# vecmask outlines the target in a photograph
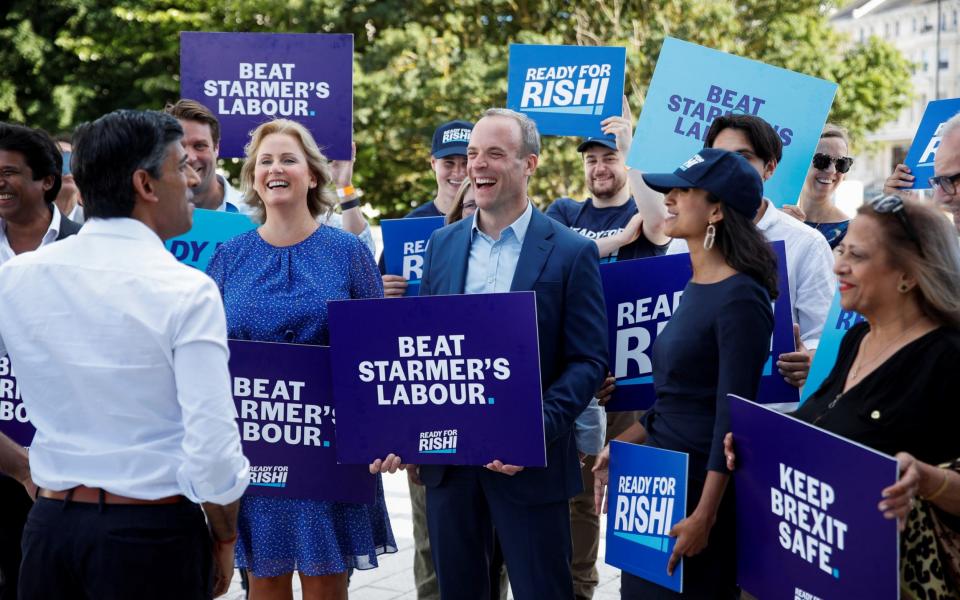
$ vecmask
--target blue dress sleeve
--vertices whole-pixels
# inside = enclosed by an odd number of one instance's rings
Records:
[[[764,366],[770,352],[770,341],[773,328],[773,313],[767,293],[757,286],[751,286],[746,293],[731,295],[720,309],[714,328],[719,358],[716,398],[716,414],[710,451],[707,463],[707,470],[728,473],[723,448],[723,438],[730,429],[729,401],[726,395],[734,394],[750,400],[755,400]]]
[[[350,267],[350,297],[355,299],[362,298],[383,298],[383,285],[380,271],[369,250],[363,242],[354,236],[351,237],[352,247]]]
[[[220,245],[215,251],[208,264],[206,270],[207,275],[211,277],[216,284],[222,298],[225,291],[223,287],[226,276],[226,268],[223,249],[225,245]]]

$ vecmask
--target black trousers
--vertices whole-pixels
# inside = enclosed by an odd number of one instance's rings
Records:
[[[30,513],[24,530],[19,587],[19,600],[45,600],[57,598],[84,600],[171,600],[206,600],[212,598],[212,544],[201,508],[187,501],[165,505],[107,505],[54,500],[39,498]]]
[[[3,507],[0,511],[0,600],[16,600],[18,587],[18,576],[21,558],[21,541],[24,526],[33,503],[23,486],[17,481],[8,477],[0,476],[0,497]]]

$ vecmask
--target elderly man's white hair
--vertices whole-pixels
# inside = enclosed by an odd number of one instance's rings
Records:
[[[960,111],[958,113],[945,122],[942,130],[941,131],[941,137],[945,136],[949,133],[959,128],[960,128]]]

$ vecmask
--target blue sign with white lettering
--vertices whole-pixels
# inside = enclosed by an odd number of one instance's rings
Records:
[[[507,107],[527,115],[535,121],[541,134],[564,136],[599,137],[603,135],[599,124],[607,117],[621,115],[624,84],[626,49],[621,47],[510,44],[509,57]]]
[[[210,109],[219,121],[221,129],[219,157],[242,157],[251,132],[260,124],[278,118],[295,120],[308,128],[325,156],[331,159],[348,160],[351,156],[353,109],[353,34],[229,32],[180,32],[180,65],[181,97],[196,100]]]
[[[710,125],[716,117],[730,113],[750,114],[763,118],[777,131],[783,143],[783,155],[773,177],[765,183],[765,194],[779,207],[786,203],[796,203],[837,88],[835,83],[830,82],[669,37],[664,42],[635,132],[627,164],[644,172],[672,172],[689,157],[702,148]]]
[[[656,397],[653,381],[652,352],[656,337],[663,329],[682,300],[683,291],[693,275],[689,254],[675,254],[599,265],[604,291],[609,332],[610,368],[616,380],[616,390],[605,408],[609,412],[650,409]],[[774,367],[775,360],[782,353],[794,351],[793,323],[784,243],[779,241],[770,244],[777,257],[779,294],[774,304],[774,328],[771,344],[771,353],[765,365],[756,401],[766,404],[795,403],[798,398],[798,390],[784,381]]]
[[[169,239],[165,242],[165,246],[180,262],[204,271],[217,248],[223,243],[256,227],[254,223],[246,214],[196,209],[193,212],[193,224],[191,230],[181,236]]]
[[[839,291],[837,291],[832,302],[814,358],[805,384],[802,390],[800,404],[802,405],[820,386],[829,375],[836,361],[842,339],[848,330],[858,323],[864,320],[863,316],[853,311],[844,310],[841,305]]]
[[[610,444],[606,546],[606,563],[680,593],[683,591],[683,558],[679,561],[672,575],[667,574],[667,564],[676,543],[676,538],[668,536],[674,525],[686,517],[688,465],[688,455],[684,453],[615,441]]]
[[[936,100],[929,102],[925,110],[916,134],[904,161],[915,177],[911,189],[930,189],[929,180],[934,174],[934,160],[942,138],[941,132],[944,124],[951,118],[960,113],[960,97],[950,99]]]
[[[434,231],[444,226],[446,219],[442,216],[416,218],[388,219],[381,220],[386,274],[402,275],[408,284],[405,296],[418,296],[422,276],[424,256],[429,238]]]
[[[762,599],[831,600],[851,599],[896,600],[899,596],[899,544],[896,520],[886,519],[878,508],[882,490],[898,481],[898,464],[893,458],[815,426],[729,394],[731,423],[736,459],[733,477],[736,489],[737,583],[754,597]]]

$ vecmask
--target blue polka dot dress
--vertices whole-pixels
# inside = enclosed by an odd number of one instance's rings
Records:
[[[383,297],[382,282],[371,253],[355,235],[327,226],[320,226],[310,237],[292,247],[274,247],[263,240],[255,229],[224,243],[211,258],[207,271],[217,284],[224,300],[230,339],[324,345],[329,343],[327,301],[338,299]],[[364,569],[377,567],[377,555],[397,551],[385,504],[382,483],[378,475],[376,501],[370,505],[244,495],[241,502],[235,563],[259,577],[270,577],[297,571],[309,576],[336,574],[351,568]]]

